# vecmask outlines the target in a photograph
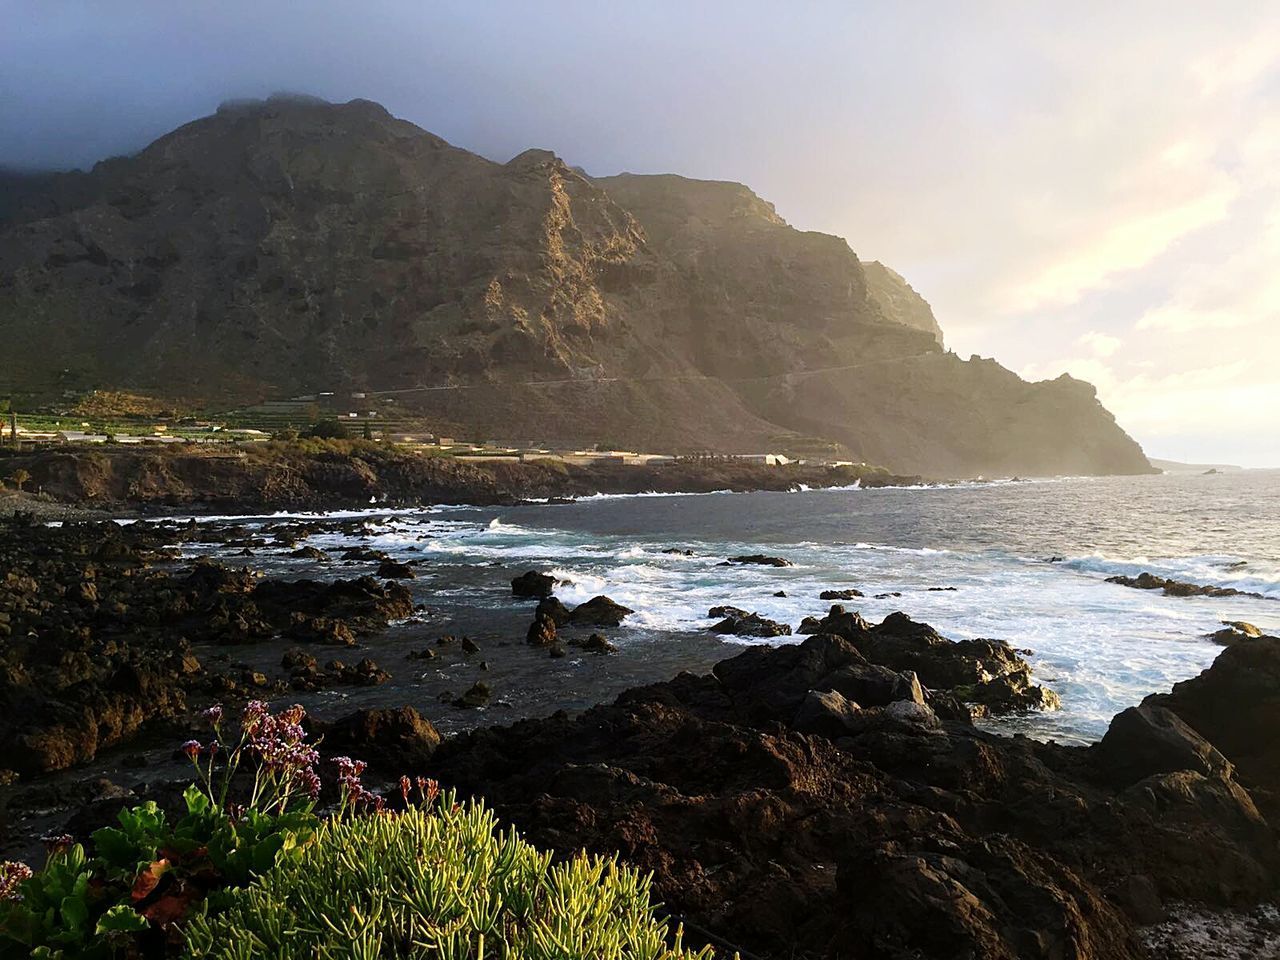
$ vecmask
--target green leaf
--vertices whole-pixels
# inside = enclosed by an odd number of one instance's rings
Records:
[[[194,784],[190,784],[185,790],[183,795],[187,808],[188,814],[195,816],[204,815],[209,809],[211,804],[207,795]]]
[[[148,925],[146,918],[126,904],[117,904],[109,909],[98,921],[95,931],[98,935],[111,932],[137,932],[147,929]]]
[[[64,898],[60,905],[60,911],[64,926],[74,933],[86,927],[88,922],[88,906],[83,896],[72,895]]]
[[[99,857],[111,866],[120,869],[131,869],[139,862],[148,858],[147,853],[140,849],[139,844],[121,829],[108,827],[99,829],[92,834],[95,849]]]

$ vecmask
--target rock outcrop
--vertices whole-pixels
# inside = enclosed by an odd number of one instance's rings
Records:
[[[1265,636],[1239,641],[1227,647],[1204,672],[1194,678],[1176,684],[1170,693],[1153,695],[1145,703],[1171,711],[1226,756],[1237,769],[1239,777],[1270,817],[1280,820],[1280,738],[1275,734],[1280,728],[1280,638]]]
[[[940,475],[1146,472],[1150,464],[1084,385],[1068,378],[1030,385],[989,360],[964,361],[944,351],[927,305],[892,270],[860,261],[842,238],[789,227],[768,203],[738,184],[628,174],[592,179],[539,149],[499,164],[460,149],[362,99],[343,104],[281,97],[228,105],[161,138],[134,156],[105,161],[86,174],[28,179],[0,211],[0,324],[13,388],[46,392],[115,386],[230,403],[322,391],[463,387],[397,394],[398,402],[457,435],[615,443],[657,450],[825,452],[910,472]],[[53,341],[77,344],[74,354],[45,348]]]
[[[825,633],[794,646],[756,647],[718,665],[712,676],[690,676],[629,691],[610,706],[469,733],[447,742],[432,756],[430,774],[486,799],[533,840],[560,849],[616,850],[641,869],[653,871],[656,895],[685,926],[686,942],[704,939],[729,952],[739,947],[759,957],[994,958],[998,960],[1134,960],[1145,956],[1134,926],[1162,918],[1164,903],[1183,900],[1242,906],[1270,898],[1280,877],[1275,836],[1220,755],[1172,715],[1145,708],[1120,717],[1104,748],[1089,750],[992,735],[931,711],[914,676],[868,662],[851,641]]]

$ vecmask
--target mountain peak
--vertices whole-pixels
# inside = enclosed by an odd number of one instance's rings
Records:
[[[1090,397],[1049,384],[1028,384],[993,363],[967,363],[942,351],[931,309],[901,277],[879,264],[861,264],[842,238],[790,228],[769,203],[742,184],[663,175],[583,176],[546,149],[531,149],[500,165],[458,148],[362,99],[342,104],[286,95],[232,103],[161,138],[137,155],[105,162],[83,177],[22,181],[22,200],[0,218],[0,325],[11,388],[57,396],[66,390],[131,388],[168,396],[197,396],[227,404],[326,391],[396,391],[397,405],[454,435],[621,445],[651,450],[745,452],[818,446],[855,459],[936,475],[1079,473],[1146,470],[1141,451]]]

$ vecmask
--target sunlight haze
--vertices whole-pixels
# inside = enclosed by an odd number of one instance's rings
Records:
[[[795,226],[844,236],[862,259],[882,259],[929,300],[952,350],[992,357],[1031,380],[1067,373],[1094,383],[1104,404],[1153,457],[1259,466],[1280,464],[1280,163],[1280,7],[1242,2],[1205,8],[1189,3],[980,4],[884,3],[651,3],[632,9],[589,3],[311,3],[303,16],[260,4],[47,5],[8,1],[0,53],[0,164],[26,168],[86,166],[106,156],[130,151],[229,98],[293,89],[338,101],[366,97],[456,144],[503,162],[529,146],[545,147],[593,174],[666,172],[744,182]]]

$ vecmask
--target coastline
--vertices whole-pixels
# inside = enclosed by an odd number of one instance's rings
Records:
[[[411,453],[363,441],[308,442],[237,445],[232,449],[192,449],[86,446],[26,451],[0,449],[0,480],[22,469],[28,476],[24,496],[11,489],[0,492],[0,514],[26,509],[41,515],[128,516],[185,513],[258,513],[288,510],[315,512],[369,507],[394,508],[434,505],[493,506],[607,495],[684,494],[843,488],[907,488],[988,481],[929,478],[895,474],[875,466],[800,464],[774,466],[728,457],[682,459],[658,464],[569,463],[552,459],[473,460],[469,458]]]
[[[706,633],[599,655],[580,646],[599,627],[558,627],[559,654],[523,639],[538,600],[511,602],[509,581],[537,564],[522,557],[465,560],[472,573],[448,584],[463,595],[506,590],[507,613],[480,602],[471,621],[438,616],[429,592],[444,555],[421,550],[450,512],[408,511],[401,549],[387,557],[370,515],[393,507],[352,501],[345,517],[267,516],[246,527],[234,519],[187,523],[164,514],[197,512],[149,499],[146,511],[123,503],[78,517],[56,502],[24,532],[4,523],[6,570],[18,575],[0,601],[13,642],[35,627],[42,637],[23,643],[33,675],[8,679],[5,704],[28,724],[4,754],[29,766],[6,790],[6,854],[28,853],[42,831],[84,834],[140,798],[172,803],[187,771],[171,745],[194,732],[194,715],[209,702],[303,702],[328,751],[367,758],[378,783],[419,772],[486,799],[504,819],[547,848],[614,852],[656,875],[661,902],[711,944],[738,943],[757,956],[823,955],[827,944],[889,956],[939,955],[943,945],[920,940],[919,913],[982,956],[1022,958],[1035,943],[1079,960],[1134,960],[1143,940],[1182,960],[1183,922],[1255,944],[1279,942],[1264,905],[1280,877],[1270,822],[1280,810],[1267,771],[1236,730],[1184,731],[1156,709],[1193,717],[1195,698],[1153,695],[1147,712],[1112,721],[1102,747],[1039,742],[973,723],[971,677],[998,674],[1026,684],[1024,651],[942,639],[921,619],[829,613],[805,636],[733,650]],[[766,597],[778,584],[763,566],[724,569]],[[45,525],[44,520],[105,518],[150,515],[157,523]],[[961,594],[922,592],[884,601],[908,609]],[[1243,702],[1239,677],[1215,667],[1231,683],[1209,702]],[[543,699],[550,683],[582,691],[577,701]],[[1036,686],[1018,686],[1013,710],[1037,704]],[[1263,684],[1250,694],[1265,711],[1277,692]],[[960,898],[941,908],[931,892],[940,883]],[[174,492],[172,470],[163,483],[134,493]],[[1192,880],[1178,866],[1192,861],[1208,865]],[[451,465],[442,476],[475,497]],[[39,697],[57,691],[73,699],[43,706]],[[1144,593],[1112,585],[1119,596],[1141,602]],[[1092,952],[1070,952],[1083,929]],[[958,675],[940,666],[973,655]],[[1276,640],[1252,648],[1278,655]],[[798,928],[788,917],[817,918]]]

